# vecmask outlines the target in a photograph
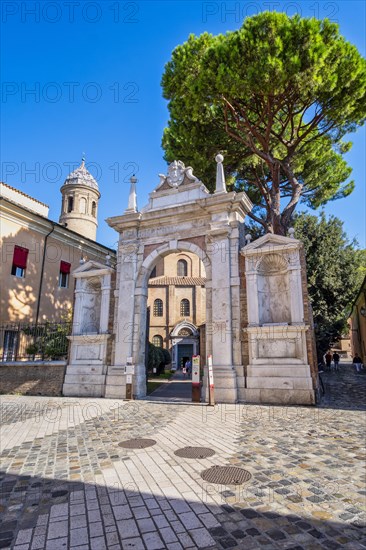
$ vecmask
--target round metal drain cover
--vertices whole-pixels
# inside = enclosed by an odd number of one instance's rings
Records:
[[[209,457],[214,455],[215,454],[215,450],[205,447],[184,447],[174,452],[174,454],[180,457],[186,458],[201,459]]]
[[[156,444],[156,441],[152,439],[141,439],[135,438],[137,439],[132,439],[124,441],[118,444],[121,447],[129,449],[141,449],[152,446]]]
[[[245,469],[231,466],[214,466],[202,472],[201,475],[202,479],[210,483],[213,483],[225,485],[238,485],[242,484],[246,482],[252,477],[250,473]]]

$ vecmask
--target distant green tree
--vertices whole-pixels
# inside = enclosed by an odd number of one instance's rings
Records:
[[[171,356],[169,351],[165,349],[155,346],[149,342],[148,357],[148,371],[152,373],[154,372],[154,369],[156,369],[156,374],[159,374],[164,371],[165,366],[171,363]]]
[[[363,281],[366,276],[366,249],[361,249],[357,251],[357,256],[359,265],[358,272],[358,287],[361,287],[361,285]]]
[[[314,18],[289,17],[284,13],[264,12],[246,19],[238,31],[216,36],[206,33],[198,37],[191,35],[186,42],[175,49],[162,77],[163,96],[169,101],[170,118],[162,140],[166,160],[179,159],[194,166],[196,172],[212,191],[215,171],[214,155],[219,152],[224,153],[228,187],[237,190],[245,190],[255,205],[249,216],[266,231],[285,235],[296,207],[300,202],[314,208],[352,192],[355,183],[347,181],[351,171],[343,157],[352,144],[343,141],[344,136],[365,122],[366,63],[356,48],[340,35],[338,25],[327,20],[320,21]]]
[[[313,310],[318,356],[320,360],[332,342],[336,342],[346,330],[346,323],[351,305],[360,285],[360,272],[361,264],[365,256],[363,251],[357,250],[355,241],[349,241],[343,229],[343,223],[339,218],[331,216],[327,219],[323,212],[319,217],[302,212],[294,218],[295,237],[303,242],[306,255],[308,287],[309,295]]]
[[[164,361],[164,366],[171,364],[171,356],[170,352],[166,349],[163,349]]]

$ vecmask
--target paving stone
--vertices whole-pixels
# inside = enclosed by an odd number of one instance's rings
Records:
[[[149,533],[143,534],[143,539],[145,544],[149,550],[159,550],[164,548],[165,546],[163,542],[160,537],[158,532],[151,532]]]
[[[47,540],[46,545],[46,550],[52,550],[67,549],[68,547],[68,541],[67,537],[63,537],[56,540]]]
[[[132,550],[145,550],[145,546],[141,538],[137,537],[138,538],[134,538],[123,540],[122,543],[122,547],[118,545],[119,546],[114,546],[115,550],[125,549]],[[108,549],[113,548],[112,546],[108,546]]]
[[[125,539],[134,538],[140,535],[139,534],[139,533],[136,522],[132,519],[127,519],[122,522],[118,522],[117,525],[118,529],[121,539]]]
[[[141,533],[145,533],[153,531],[156,531],[156,527],[153,521],[149,518],[144,518],[146,519],[141,519],[137,520],[138,527],[141,532]]]
[[[18,535],[16,539],[16,545],[18,545],[28,543],[31,541],[32,535],[32,529],[25,529],[27,530],[23,530],[19,531]]]
[[[215,544],[215,540],[211,537],[210,533],[204,528],[200,528],[198,529],[190,529],[189,532],[190,535],[198,548],[203,548],[207,547],[212,546]]]
[[[104,535],[102,522],[97,522],[95,523],[90,523],[89,526],[89,533],[91,538],[98,537],[100,537]]]
[[[77,528],[70,531],[70,542],[71,546],[75,546],[79,545],[88,544],[89,542],[88,532],[86,528]]]
[[[107,550],[107,548],[104,536],[98,536],[100,537],[92,538],[90,542],[90,546],[91,550]]]
[[[68,520],[64,520],[58,522],[50,523],[47,536],[47,539],[54,539],[61,538],[67,536],[68,532]]]

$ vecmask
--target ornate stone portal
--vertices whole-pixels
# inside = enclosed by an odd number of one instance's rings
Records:
[[[144,397],[146,390],[145,350],[148,278],[159,257],[175,252],[185,251],[194,253],[203,261],[206,272],[206,353],[214,357],[216,400],[233,404],[238,399],[237,384],[237,374],[242,377],[243,370],[240,339],[239,274],[239,232],[248,211],[253,207],[245,193],[226,192],[220,179],[220,193],[210,194],[206,187],[193,174],[191,168],[178,161],[170,165],[166,176],[160,175],[160,183],[150,195],[148,205],[139,212],[127,212],[123,215],[107,219],[108,224],[120,233],[115,297],[116,301],[114,327],[115,339],[113,364],[109,367],[106,380],[106,397],[125,397],[126,374],[125,367],[128,362],[134,367],[133,392],[136,397]]]
[[[222,155],[217,155],[216,191],[212,195],[181,161],[175,161],[169,166],[167,175],[160,175],[160,183],[150,195],[148,205],[138,212],[136,197],[136,177],[131,178],[129,205],[125,213],[106,220],[119,234],[115,288],[112,339],[107,329],[108,323],[112,268],[89,262],[74,272],[77,281],[71,355],[64,386],[64,395],[85,395],[126,398],[126,382],[132,382],[134,398],[143,398],[146,394],[146,367],[147,305],[149,276],[160,258],[170,254],[186,252],[197,255],[204,265],[206,276],[206,293],[205,356],[202,361],[205,366],[208,355],[212,355],[215,389],[215,401],[225,403],[245,402],[314,404],[314,380],[309,363],[314,367],[309,327],[310,317],[306,285],[305,264],[300,242],[291,238],[267,235],[244,247],[243,222],[252,205],[245,193],[226,192]],[[177,349],[184,341],[198,351],[199,340],[196,328],[183,323],[172,332],[173,363],[177,364]],[[245,271],[241,270],[240,248],[245,261]],[[207,371],[205,367],[203,400],[207,383]]]

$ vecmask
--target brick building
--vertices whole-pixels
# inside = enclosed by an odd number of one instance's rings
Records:
[[[200,337],[200,327],[205,324],[206,310],[206,293],[205,289],[206,277],[204,266],[202,262],[195,254],[185,252],[183,253],[174,253],[159,259],[150,276],[148,287],[149,328],[149,340],[155,345],[167,349],[171,352],[173,367],[180,368],[189,358],[200,353],[199,341]]]

